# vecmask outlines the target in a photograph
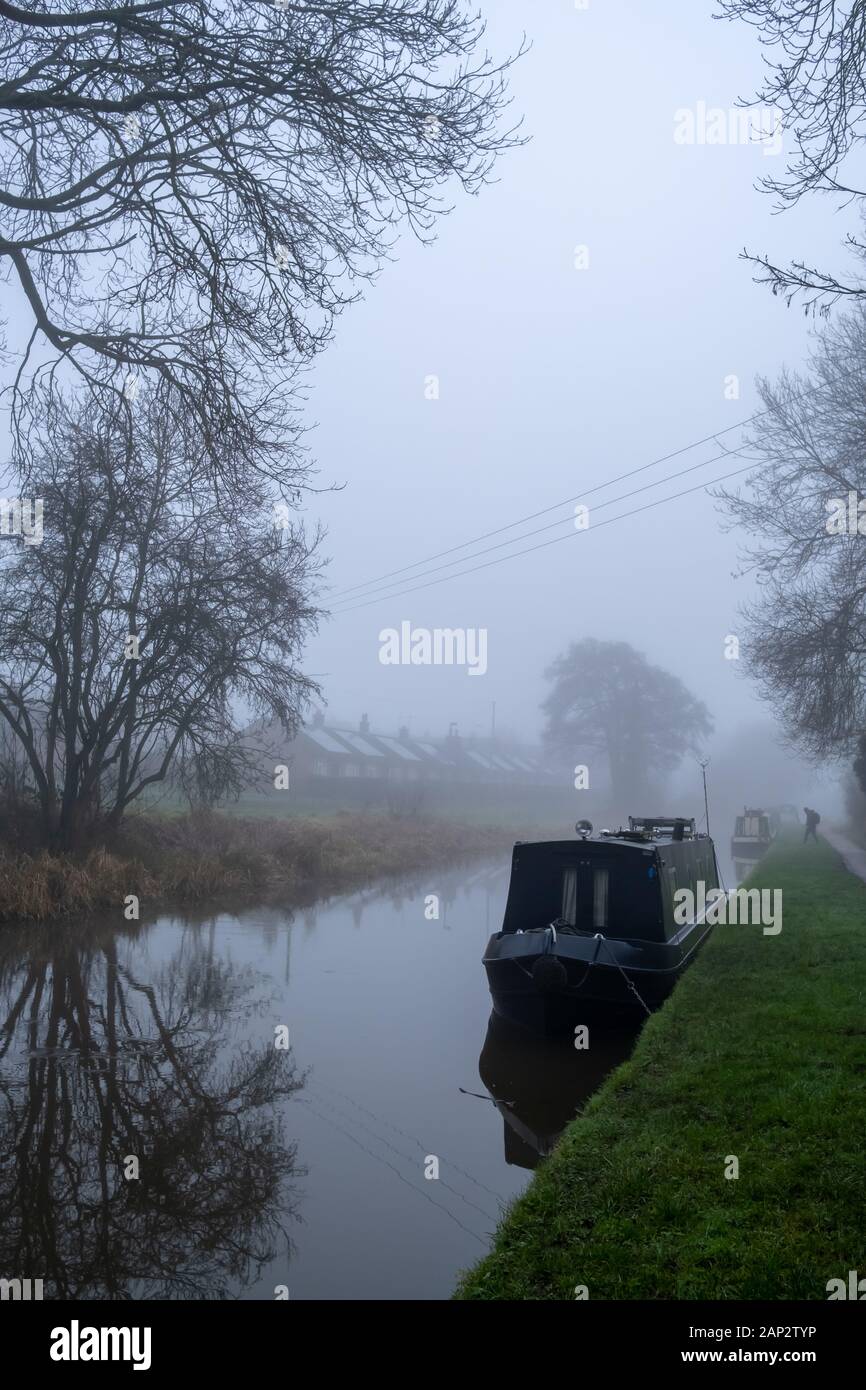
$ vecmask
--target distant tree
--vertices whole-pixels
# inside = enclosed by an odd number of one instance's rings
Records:
[[[866,792],[857,775],[850,772],[843,778],[844,803],[850,829],[856,840],[866,848]]]
[[[758,598],[744,607],[743,660],[789,737],[814,760],[850,758],[866,722],[866,325],[866,303],[818,331],[806,374],[782,373],[775,384],[760,378],[758,385],[765,410],[756,418],[748,448],[758,461],[744,488],[719,492],[734,527],[748,539],[743,548],[744,566],[758,578]]]
[[[853,771],[861,792],[866,796],[866,733],[861,733],[856,746],[857,754],[853,763]]]
[[[328,341],[334,317],[376,271],[402,221],[424,238],[444,210],[443,185],[452,181],[473,193],[485,182],[496,154],[516,138],[499,127],[510,60],[498,65],[483,51],[484,24],[458,0],[329,0],[325,3],[259,0],[143,0],[124,4],[39,0],[27,6],[0,1],[0,257],[32,324],[12,394],[13,416],[21,443],[37,416],[26,383],[69,363],[97,389],[130,390],[130,377],[152,374],[199,415],[203,444],[221,468],[239,470],[256,444],[277,434],[270,459],[278,470],[296,369]]]
[[[243,706],[293,732],[314,685],[298,668],[303,642],[317,621],[309,596],[314,576],[314,546],[290,517],[275,519],[263,486],[250,488],[228,524],[204,483],[196,488],[197,472],[205,470],[197,421],[163,410],[161,394],[145,395],[138,401],[133,438],[86,398],[84,404],[60,402],[47,422],[32,473],[44,507],[44,535],[41,545],[5,539],[0,557],[0,720],[26,762],[29,785],[40,809],[45,840],[62,848],[74,847],[90,830],[115,827],[134,800],[182,767],[204,801],[238,792],[257,766],[256,752],[242,737],[236,717]]]
[[[551,751],[568,755],[576,764],[591,763],[591,754],[601,754],[609,769],[613,795],[621,810],[629,797],[647,791],[652,774],[672,772],[687,752],[696,750],[713,728],[707,709],[676,676],[648,663],[645,657],[626,643],[587,639],[571,645],[544,673],[553,686],[542,707],[546,715],[545,744]]]
[[[816,192],[838,195],[845,200],[863,198],[865,190],[852,184],[842,167],[850,155],[862,155],[866,132],[866,0],[850,0],[842,6],[835,0],[718,0],[720,17],[743,20],[757,30],[766,58],[767,77],[753,101],[769,104],[779,112],[786,138],[794,143],[794,152],[789,159],[786,178],[764,178],[763,185],[784,207],[794,204],[805,194]],[[866,282],[848,281],[799,260],[784,269],[766,256],[745,255],[760,270],[757,279],[788,300],[803,294],[807,311],[820,308],[824,312],[841,297],[866,298]],[[866,241],[849,235],[848,244],[859,253],[866,251]]]

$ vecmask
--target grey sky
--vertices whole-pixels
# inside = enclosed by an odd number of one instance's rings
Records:
[[[306,499],[308,517],[327,525],[328,585],[336,592],[401,568],[573,496],[749,416],[759,405],[753,377],[804,363],[810,324],[754,282],[741,248],[851,270],[842,242],[857,216],[817,197],[779,217],[756,181],[784,169],[785,153],[771,155],[764,144],[676,143],[677,111],[735,107],[761,80],[761,53],[753,30],[712,20],[713,0],[591,0],[584,11],[571,0],[480,0],[496,57],[517,50],[524,31],[533,48],[512,71],[513,113],[523,115],[529,143],[501,158],[497,183],[471,199],[458,192],[431,248],[404,235],[364,301],[347,311],[309,378],[308,437],[322,484],[346,484]],[[628,641],[680,677],[706,701],[717,723],[716,758],[742,725],[766,717],[738,663],[723,656],[751,581],[734,578],[741,536],[723,531],[717,503],[700,491],[608,526],[607,519],[742,466],[741,459],[718,463],[613,506],[600,504],[717,454],[712,443],[589,498],[591,526],[578,535],[568,506],[478,546],[512,538],[512,549],[569,536],[532,554],[333,616],[305,652],[304,667],[321,678],[332,717],[355,721],[366,711],[376,727],[442,735],[454,720],[462,733],[488,733],[495,700],[497,728],[534,739],[540,731],[544,668],[569,642],[587,636]],[[381,665],[379,632],[405,621],[416,627],[487,629],[487,673],[472,679],[465,668]],[[15,289],[7,294],[10,347],[20,349],[30,332],[29,314]],[[439,377],[440,399],[425,399],[425,379]],[[561,524],[521,543],[520,534],[559,519]],[[739,400],[725,399],[726,378],[739,378]],[[575,248],[586,246],[590,266],[575,269]],[[506,555],[499,549],[464,567]],[[403,586],[424,582],[412,571]]]
[[[755,181],[784,164],[760,145],[681,145],[673,138],[679,108],[731,107],[760,80],[760,53],[752,30],[711,20],[711,3],[592,0],[586,12],[563,0],[530,5],[500,0],[486,5],[493,52],[515,48],[524,27],[534,47],[514,72],[515,109],[524,113],[530,144],[503,157],[498,182],[475,199],[458,198],[432,249],[404,240],[363,303],[350,310],[313,374],[309,413],[322,482],[346,482],[345,490],[313,499],[311,511],[328,525],[329,581],[336,591],[418,560],[551,504],[746,417],[758,406],[753,377],[804,361],[809,323],[757,284],[738,254],[742,248],[846,267],[841,241],[855,219],[818,200],[778,217]],[[629,641],[686,680],[709,704],[723,739],[740,720],[758,714],[752,691],[722,650],[750,581],[734,581],[738,537],[721,531],[717,507],[705,493],[692,494],[668,505],[466,577],[332,618],[309,650],[309,669],[322,673],[333,716],[355,719],[364,708],[382,727],[409,718],[413,731],[487,731],[494,699],[499,727],[536,734],[543,668],[568,641],[587,635]],[[417,626],[488,628],[488,674],[477,680],[454,668],[381,666],[378,633],[407,619]],[[734,459],[597,513],[597,521],[741,465]],[[707,446],[595,498],[600,501],[717,453]],[[425,377],[440,376],[440,400],[425,400]],[[740,379],[740,400],[725,400],[725,377]],[[589,269],[574,269],[574,248],[588,246]],[[536,540],[570,532],[566,507],[563,525]]]

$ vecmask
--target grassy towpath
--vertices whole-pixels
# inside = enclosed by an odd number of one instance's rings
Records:
[[[720,926],[663,1009],[648,1021],[632,1057],[607,1080],[501,1223],[491,1254],[464,1277],[456,1296],[465,1299],[574,1299],[577,1285],[586,1285],[589,1299],[827,1299],[827,1280],[866,1273],[866,1189],[864,1185],[864,1137],[866,1133],[866,889],[826,841],[804,847],[788,838],[771,849],[747,884],[783,891],[783,929],[778,936],[764,935],[760,926]],[[739,1161],[739,1178],[725,1178],[731,1155]]]

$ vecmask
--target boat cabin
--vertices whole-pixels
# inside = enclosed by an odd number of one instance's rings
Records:
[[[542,929],[552,923],[559,933],[603,933],[606,938],[666,942],[683,930],[673,921],[674,892],[687,887],[698,897],[698,882],[703,882],[706,890],[718,886],[714,849],[709,837],[696,834],[694,821],[681,818],[631,818],[628,830],[602,831],[595,835],[582,829],[578,840],[520,843],[514,846],[510,886],[502,930],[503,934]]]
[[[745,808],[743,816],[737,816],[734,834],[735,840],[754,840],[764,842],[768,842],[773,838],[769,816],[759,809]]]

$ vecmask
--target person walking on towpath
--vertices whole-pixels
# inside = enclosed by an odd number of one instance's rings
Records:
[[[808,840],[810,833],[817,844],[817,837],[816,830],[817,826],[820,821],[820,816],[818,812],[805,806],[804,808],[806,819],[806,824],[803,844]]]

